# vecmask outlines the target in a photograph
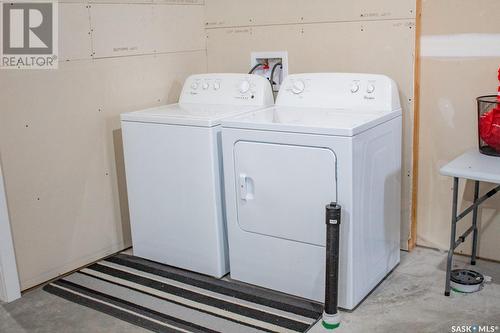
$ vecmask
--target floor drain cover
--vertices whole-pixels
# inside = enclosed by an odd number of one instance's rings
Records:
[[[456,291],[466,293],[470,293],[479,291],[484,281],[483,275],[475,271],[464,269],[456,269],[451,272],[451,287]]]

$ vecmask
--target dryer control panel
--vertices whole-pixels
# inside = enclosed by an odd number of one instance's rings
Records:
[[[188,77],[185,82],[180,98],[179,103],[208,104],[263,106],[273,105],[274,101],[271,87],[269,81],[260,76],[248,74],[201,74]]]
[[[302,74],[290,75],[286,78],[278,95],[276,105],[284,106],[307,107],[344,108],[348,109],[359,108],[365,111],[373,110],[376,111],[391,111],[401,109],[398,89],[396,83],[388,77],[383,75],[347,73],[314,73],[312,74]]]

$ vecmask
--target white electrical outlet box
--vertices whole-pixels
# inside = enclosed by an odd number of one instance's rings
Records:
[[[263,76],[269,80],[273,69],[276,65],[273,81],[274,81],[273,87],[273,91],[277,92],[280,88],[281,84],[288,74],[288,51],[274,51],[270,52],[251,52],[251,68],[253,68],[258,64],[263,64],[254,70],[254,74]],[[278,66],[279,62],[282,66]]]

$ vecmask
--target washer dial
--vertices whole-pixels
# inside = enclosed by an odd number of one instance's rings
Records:
[[[240,93],[243,94],[247,93],[250,89],[250,82],[247,80],[245,80],[240,83],[239,88]]]
[[[306,86],[303,80],[298,80],[293,82],[292,91],[295,94],[300,94],[303,92],[304,92]]]
[[[350,91],[353,93],[357,93],[359,90],[360,89],[359,84],[358,82],[353,82],[351,86]]]

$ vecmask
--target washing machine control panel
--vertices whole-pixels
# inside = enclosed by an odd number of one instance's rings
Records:
[[[198,75],[193,75],[187,78],[181,93],[179,102],[183,103],[216,104],[262,106],[272,105],[274,102],[271,87],[268,81],[261,76],[245,74],[202,74]]]
[[[351,108],[360,107],[364,110],[368,110],[372,109],[375,111],[400,109],[399,95],[397,87],[394,81],[388,77],[383,75],[346,73],[319,73],[315,74],[304,74],[290,75],[286,78],[278,95],[276,105],[307,107]]]

